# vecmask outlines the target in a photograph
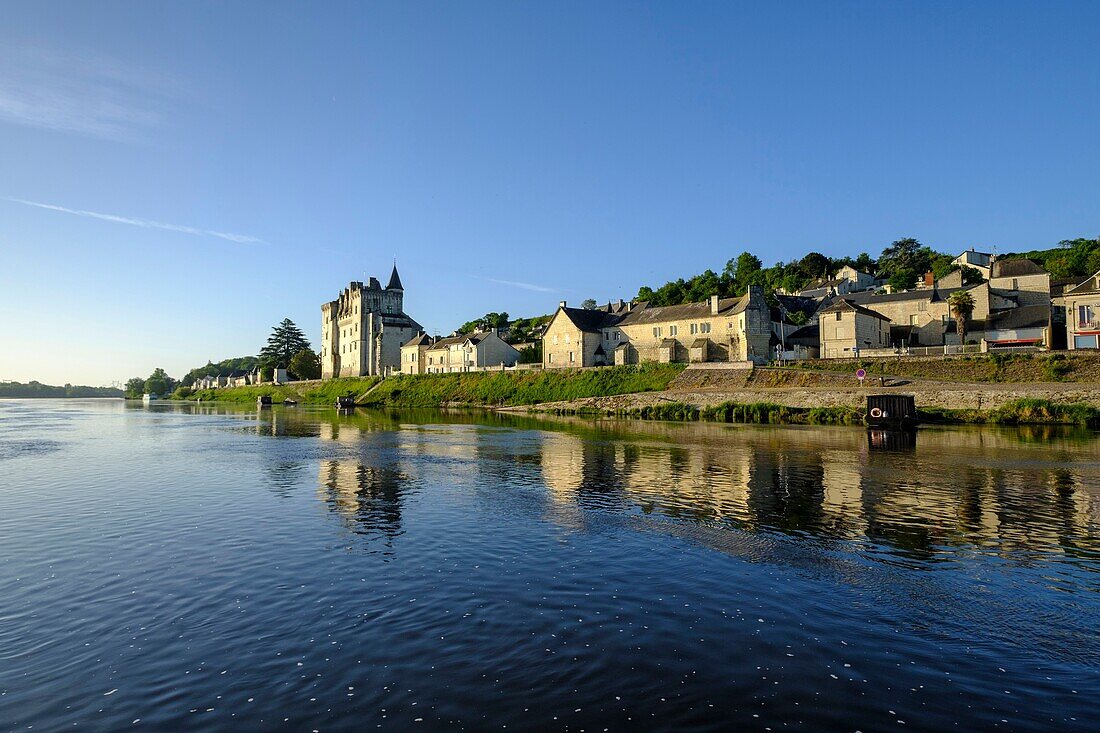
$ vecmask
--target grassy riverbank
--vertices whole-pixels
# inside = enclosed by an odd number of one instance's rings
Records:
[[[334,404],[338,396],[353,396],[357,405],[430,408],[458,405],[485,406],[536,405],[545,402],[570,400],[588,397],[659,391],[665,390],[671,381],[683,371],[685,364],[645,364],[638,366],[617,366],[598,369],[459,373],[454,374],[400,375],[381,380],[377,378],[345,378],[285,385],[261,385],[203,390],[192,393],[187,399],[239,403],[254,403],[259,396],[270,396],[274,403],[290,398],[304,404]]]
[[[703,421],[754,424],[784,424],[845,425],[862,424],[865,416],[863,410],[846,407],[794,407],[768,402],[746,403],[729,402],[703,407],[681,402],[666,402],[625,409],[607,410],[587,407],[550,409],[545,412],[560,415],[597,415],[648,420],[679,421]],[[1100,429],[1100,409],[1086,404],[1060,404],[1038,399],[1021,399],[991,410],[922,409],[918,411],[924,422],[959,424],[1034,425],[1074,425]]]
[[[644,364],[637,366],[616,366],[597,369],[512,372],[482,372],[455,374],[405,375],[387,378],[366,396],[361,403],[366,406],[436,407],[452,405],[501,406],[536,405],[545,402],[566,401],[580,398],[665,390],[673,379],[684,370],[683,364]]]
[[[375,377],[362,378],[346,378],[281,385],[268,384],[194,391],[187,399],[194,400],[225,402],[245,404],[255,403],[259,396],[270,396],[273,402],[281,402],[288,398],[303,404],[334,405],[338,397],[352,395],[358,401],[381,381]]]
[[[870,376],[888,375],[899,377],[948,381],[1000,383],[1069,382],[1095,382],[1100,371],[1100,354],[1088,350],[1078,352],[985,354],[908,358],[868,358],[856,360],[809,360],[792,362],[789,368],[813,371],[852,373],[859,367],[865,368]]]

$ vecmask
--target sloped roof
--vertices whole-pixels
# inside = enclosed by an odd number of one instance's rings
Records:
[[[635,308],[618,322],[621,326],[648,324],[657,324],[665,322],[707,318],[712,316],[709,301],[668,306]],[[745,310],[749,301],[749,295],[747,294],[739,298],[727,298],[719,300],[718,315],[727,316],[739,314]]]
[[[1077,285],[1073,286],[1066,286],[1063,292],[1067,294],[1069,293],[1080,294],[1100,292],[1100,270],[1086,279],[1079,281]]]
[[[660,347],[665,348],[674,348],[678,345],[676,339],[670,338],[664,338],[660,343]]]
[[[991,274],[992,278],[1013,277],[1047,274],[1047,271],[1034,262],[1028,259],[1002,259],[994,262]]]
[[[690,348],[703,348],[707,347],[709,343],[709,339],[705,337],[698,337],[690,344]]]
[[[872,309],[866,308],[851,301],[846,298],[840,298],[827,308],[823,309],[820,313],[825,314],[837,312],[853,312],[883,320],[890,321],[888,317]]]
[[[387,289],[399,289],[403,290],[402,284],[397,271],[396,264],[394,264],[389,281],[387,285]]]
[[[954,288],[928,288],[878,295],[871,291],[852,293],[843,296],[844,299],[857,304],[871,306],[877,303],[883,303],[902,302],[912,300],[927,300],[932,303],[945,299],[954,292],[960,290],[970,290],[981,286],[982,284]]]
[[[564,307],[560,309],[575,326],[582,331],[597,333],[602,329],[619,323],[622,317],[618,314],[609,312],[603,309],[587,309]]]
[[[1044,327],[1050,324],[1051,310],[1047,305],[1035,305],[1015,308],[991,314],[986,319],[986,330],[1002,330]]]
[[[430,345],[433,343],[433,339],[425,333],[421,333],[411,339],[411,340],[402,346],[401,348],[424,345]]]
[[[786,340],[803,340],[816,342],[819,338],[820,330],[819,324],[812,324],[803,326],[785,336]]]

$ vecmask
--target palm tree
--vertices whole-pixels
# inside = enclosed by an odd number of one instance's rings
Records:
[[[965,344],[966,328],[966,322],[972,314],[975,307],[975,302],[971,292],[964,290],[959,290],[948,296],[948,303],[951,314],[956,322],[960,345]]]

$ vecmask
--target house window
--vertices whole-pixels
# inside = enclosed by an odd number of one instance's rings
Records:
[[[554,359],[553,357],[554,357],[553,353],[549,353],[551,354],[548,354],[548,363],[553,363]]]
[[[678,333],[678,327],[676,326],[670,326],[669,328],[669,332],[670,336],[676,336]]]
[[[657,338],[661,338],[661,328],[659,327],[654,327],[653,330],[653,336]]]
[[[911,314],[909,318],[909,326],[919,326],[919,316],[916,314]]]
[[[711,333],[711,323],[704,323],[700,325],[700,333]]]
[[[1084,325],[1093,322],[1093,310],[1091,306],[1087,305],[1080,305],[1078,308],[1078,325]]]
[[[621,336],[621,332],[616,331],[615,333],[614,331],[614,339],[615,341],[619,341]]]
[[[840,322],[842,314],[840,312],[836,312],[835,315],[835,320]]]
[[[925,301],[919,301],[918,304],[918,312],[923,312],[927,310],[927,302]]]
[[[574,353],[575,352],[572,351],[568,352],[569,362],[572,363],[574,362]]]
[[[570,337],[569,335],[565,335],[565,343],[568,344],[570,343]]]
[[[559,338],[557,334],[555,334],[553,338],[553,343],[554,345],[558,345],[559,342]]]
[[[694,336],[697,332],[697,324],[693,323],[691,324],[690,325],[690,333]]]

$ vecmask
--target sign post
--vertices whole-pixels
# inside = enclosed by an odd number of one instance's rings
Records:
[[[864,381],[866,377],[867,373],[864,368],[860,368],[856,370],[856,375],[860,383],[860,386],[863,387],[864,385]]]

